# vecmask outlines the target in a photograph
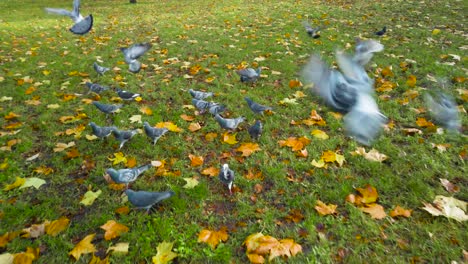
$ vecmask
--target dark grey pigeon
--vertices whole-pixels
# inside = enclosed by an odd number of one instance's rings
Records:
[[[125,143],[131,139],[132,137],[138,133],[138,130],[135,130],[121,131],[117,129],[114,129],[112,132],[115,138],[120,142],[119,149],[121,149]]]
[[[226,119],[222,117],[218,114],[216,114],[215,117],[216,120],[221,127],[225,129],[231,130],[235,130],[239,124],[245,121],[245,119],[246,118],[242,117],[231,119]]]
[[[136,98],[141,96],[140,94],[136,93],[129,92],[118,88],[116,90],[119,97],[124,100],[132,100],[136,99]]]
[[[248,131],[252,139],[257,140],[258,140],[261,135],[263,130],[263,126],[260,120],[257,120],[255,123],[255,124],[248,128]]]
[[[81,35],[85,34],[90,31],[93,25],[93,17],[91,14],[88,16],[84,18],[80,13],[79,8],[80,10],[80,0],[74,0],[73,3],[73,9],[74,10],[70,11],[64,9],[52,8],[45,8],[45,10],[49,13],[50,13],[67,16],[71,18],[74,22],[75,23],[70,30],[72,33],[76,34]]]
[[[260,76],[261,70],[260,66],[257,70],[250,68],[242,69],[237,71],[237,74],[241,76],[240,77],[241,82],[255,82]]]
[[[212,105],[212,103],[206,101],[193,98],[192,101],[192,103],[200,112],[202,114],[208,110]]]
[[[372,58],[374,53],[382,51],[385,48],[382,44],[377,41],[371,39],[367,40],[362,40],[358,38],[356,38],[356,42],[355,53],[353,60],[354,61],[362,66],[366,65],[371,59]]]
[[[120,48],[124,55],[124,59],[125,61],[129,66],[129,70],[134,73],[135,73],[139,72],[141,68],[141,64],[137,59],[139,58],[145,53],[152,47],[151,43],[139,43],[131,46],[127,48]]]
[[[120,184],[121,183],[125,183],[127,188],[129,183],[135,181],[141,173],[142,173],[152,167],[149,163],[148,165],[145,165],[133,168],[116,170],[112,168],[107,169],[106,172],[112,179],[115,182]]]
[[[95,62],[94,61],[93,66],[94,70],[100,75],[102,76],[104,73],[110,70],[110,68],[104,67],[99,65]]]
[[[221,182],[228,187],[230,194],[232,194],[232,187],[234,179],[235,178],[234,171],[229,168],[228,164],[223,164],[218,176]]]
[[[386,33],[387,29],[385,25],[383,28],[383,29],[376,32],[375,31],[375,35],[380,36],[382,36]]]
[[[149,125],[148,122],[144,122],[144,128],[145,134],[153,140],[153,145],[155,145],[159,138],[169,131],[167,128],[156,128]]]
[[[206,99],[207,98],[213,96],[213,92],[208,92],[196,91],[192,89],[189,89],[189,92],[193,98],[200,100]]]
[[[226,107],[226,106],[219,104],[215,103],[211,103],[211,105],[209,107],[209,112],[213,115],[219,114],[225,111]]]
[[[109,87],[104,86],[100,86],[102,85],[96,83],[86,82],[86,85],[89,89],[88,93],[91,92],[97,93],[98,94],[106,90],[109,90]]]
[[[93,134],[94,135],[101,139],[106,137],[109,136],[116,127],[112,126],[113,127],[101,127],[97,125],[93,122],[91,122],[90,121],[89,126],[91,126]]]
[[[264,111],[269,110],[270,110],[271,112],[272,108],[267,106],[261,105],[253,101],[249,98],[248,97],[244,97],[250,109],[256,114],[261,113],[262,115]]]
[[[151,207],[156,204],[175,195],[174,191],[158,192],[136,191],[130,190],[132,189],[127,189],[125,192],[131,204],[137,208],[146,209],[148,214]]]
[[[105,113],[106,113],[106,117],[108,114],[112,114],[114,113],[123,106],[122,104],[114,105],[109,105],[100,103],[96,101],[91,102],[101,111]]]
[[[320,38],[320,29],[322,28],[318,27],[312,28],[309,22],[307,21],[303,21],[302,23],[305,28],[306,31],[309,36],[310,37],[316,39],[316,38]]]
[[[426,104],[430,114],[434,119],[436,123],[450,130],[459,132],[461,129],[461,123],[459,115],[457,106],[455,102],[451,96],[440,91],[439,91],[432,96],[428,93],[426,93],[425,98]]]

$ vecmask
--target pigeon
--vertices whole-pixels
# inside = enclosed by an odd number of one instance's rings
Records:
[[[151,164],[146,164],[148,165],[145,165],[133,168],[116,170],[112,168],[107,169],[106,172],[112,179],[115,183],[125,183],[128,190],[128,184],[131,182],[135,181],[140,174],[152,167]]]
[[[263,125],[260,120],[257,120],[255,123],[255,124],[248,128],[248,132],[253,140],[258,140],[262,133],[263,129]]]
[[[94,70],[100,75],[102,76],[104,73],[110,70],[110,68],[104,67],[99,65],[95,62],[94,61],[93,66]]]
[[[209,107],[209,112],[213,115],[219,114],[225,111],[226,107],[226,106],[219,104],[215,103],[211,103],[211,105]]]
[[[79,8],[80,10],[80,0],[74,0],[73,3],[73,11],[69,11],[64,9],[52,8],[45,8],[45,10],[49,13],[50,13],[67,16],[71,18],[75,24],[69,29],[72,33],[76,34],[81,35],[85,34],[90,31],[93,25],[93,17],[91,14],[88,16],[84,18],[80,13]]]
[[[382,44],[377,41],[371,39],[367,40],[362,40],[358,38],[355,39],[356,43],[355,54],[353,58],[353,61],[363,66],[367,64],[371,59],[372,58],[374,53],[382,51],[385,48]]]
[[[310,37],[315,39],[320,38],[320,31],[321,27],[312,28],[309,22],[307,21],[303,21],[302,23],[305,28],[306,31],[309,36]]]
[[[122,104],[114,105],[109,105],[100,103],[96,101],[91,102],[101,111],[105,113],[106,113],[106,117],[108,114],[112,114],[114,113],[123,106]]]
[[[127,48],[120,48],[124,55],[124,59],[125,61],[129,66],[130,73],[131,72],[136,73],[140,71],[141,67],[141,63],[137,60],[140,57],[152,47],[153,46],[149,43],[139,43],[131,46]]]
[[[208,92],[196,91],[192,89],[189,89],[189,92],[193,98],[200,100],[206,99],[207,98],[213,96],[213,92]]]
[[[89,125],[92,129],[93,135],[97,136],[99,138],[104,138],[109,136],[116,127],[112,126],[113,127],[101,127],[97,125],[93,122],[90,122]]]
[[[222,128],[230,130],[235,130],[239,124],[245,121],[245,119],[244,117],[240,117],[232,119],[226,119],[222,117],[218,114],[216,114],[215,117],[216,120]]]
[[[382,30],[375,32],[375,35],[379,36],[383,36],[386,32],[386,26],[384,26]]]
[[[141,96],[140,94],[136,93],[129,92],[118,88],[116,90],[119,97],[124,100],[128,100],[127,101],[136,99],[136,98]]]
[[[440,91],[433,96],[428,93],[425,94],[425,98],[426,104],[430,114],[434,119],[436,123],[450,130],[455,131],[461,131],[461,123],[459,115],[457,106],[452,97]]]
[[[119,149],[121,149],[125,143],[131,139],[132,137],[138,133],[138,130],[135,130],[121,131],[117,129],[114,129],[112,132],[115,138],[119,141],[120,141]]]
[[[148,214],[150,209],[153,205],[158,203],[175,195],[174,191],[158,192],[136,191],[130,190],[132,189],[126,189],[125,192],[128,198],[128,199],[132,205],[138,208],[146,209]]]
[[[97,94],[98,94],[106,90],[109,90],[109,87],[103,86],[100,85],[96,83],[86,82],[86,85],[89,89],[88,94],[89,92],[93,92]]]
[[[218,176],[221,182],[227,186],[229,190],[230,194],[232,194],[232,187],[235,175],[234,176],[234,171],[229,168],[228,164],[223,164]]]
[[[148,122],[144,122],[144,128],[145,134],[153,140],[153,144],[154,146],[161,136],[162,137],[166,132],[167,134],[168,130],[167,128],[156,128],[149,125]]]
[[[211,108],[214,107],[211,112],[215,112],[221,109],[216,109],[216,106],[218,106],[218,108],[222,107],[222,106],[216,103],[209,102],[202,100],[194,98],[192,99],[192,103],[199,111],[200,109],[200,114],[202,114]]]
[[[255,82],[259,77],[261,72],[261,68],[260,67],[256,70],[251,68],[241,69],[243,70],[238,70],[237,73],[240,77],[241,82]]]
[[[263,114],[263,112],[267,110],[271,111],[272,109],[272,108],[267,106],[261,105],[253,101],[249,98],[248,97],[244,97],[250,109],[256,114],[260,113]]]

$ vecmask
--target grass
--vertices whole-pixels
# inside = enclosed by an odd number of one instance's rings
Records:
[[[434,263],[463,262],[463,250],[467,250],[466,224],[442,217],[434,217],[419,208],[439,195],[452,196],[439,184],[439,178],[446,178],[462,188],[454,197],[468,201],[466,160],[467,142],[465,136],[435,133],[415,125],[416,118],[428,115],[413,110],[424,106],[422,96],[417,96],[405,105],[399,103],[407,90],[422,92],[438,87],[427,75],[447,78],[466,77],[466,19],[461,1],[425,1],[423,12],[418,1],[283,1],[231,1],[227,2],[197,1],[139,1],[135,6],[123,1],[83,1],[81,9],[84,15],[92,13],[95,18],[93,32],[80,37],[67,32],[71,21],[67,18],[45,14],[42,1],[0,1],[0,33],[1,96],[13,98],[0,104],[0,113],[3,117],[10,112],[19,113],[20,133],[0,137],[2,147],[11,139],[21,139],[10,151],[1,151],[0,162],[7,165],[0,172],[1,183],[10,184],[18,177],[40,177],[48,183],[39,189],[30,188],[0,192],[0,235],[64,216],[71,220],[71,226],[57,237],[43,236],[36,239],[17,238],[8,243],[0,252],[17,253],[32,247],[40,247],[39,263],[63,263],[71,261],[68,252],[88,234],[97,233],[94,243],[101,257],[108,247],[119,242],[130,242],[129,254],[109,256],[114,263],[150,263],[158,244],[164,241],[173,241],[175,250],[179,255],[174,263],[244,263],[248,261],[242,243],[248,235],[259,232],[279,238],[292,238],[303,246],[303,253],[287,261],[293,263]],[[357,36],[371,38],[385,24],[390,30],[381,40],[386,49],[374,57],[367,71],[376,78],[380,69],[391,66],[395,76],[386,78],[398,85],[391,91],[376,94],[389,96],[388,101],[377,97],[379,108],[396,124],[394,129],[383,133],[373,147],[390,158],[380,164],[348,154],[360,145],[344,135],[341,123],[315,96],[298,99],[299,105],[280,106],[277,102],[304,88],[288,88],[289,81],[300,77],[298,73],[310,54],[319,53],[331,64],[334,50],[352,44]],[[79,138],[55,134],[93,121],[99,125],[109,124],[104,115],[81,100],[93,97],[84,93],[86,80],[141,93],[144,101],[127,103],[112,121],[121,129],[139,128],[143,125],[127,121],[142,106],[150,107],[154,115],[141,117],[152,125],[162,121],[172,121],[185,131],[178,133],[168,132],[154,147],[144,135],[137,135],[122,148],[123,153],[142,164],[155,160],[165,160],[172,176],[155,175],[156,168],[146,172],[132,185],[132,189],[158,191],[172,189],[177,193],[149,215],[134,209],[127,215],[116,214],[115,209],[128,204],[122,202],[121,191],[112,190],[102,177],[105,169],[113,166],[108,157],[118,151],[118,143],[112,137],[105,141],[89,141],[83,136],[91,133],[87,126]],[[274,106],[274,114],[260,117],[266,127],[259,143],[262,150],[247,158],[234,151],[241,143],[250,141],[245,123],[238,133],[236,146],[220,142],[222,131],[210,115],[195,116],[203,129],[192,133],[188,129],[189,123],[180,118],[181,114],[194,116],[193,110],[181,107],[192,103],[187,88],[210,90],[216,93],[215,101],[226,104],[232,117],[244,115],[251,125],[257,117],[247,107],[242,98],[248,96],[261,103]],[[388,212],[397,205],[414,210],[409,218],[375,220],[344,200],[346,196],[368,183],[379,191],[379,202]],[[136,75],[128,72],[118,48],[137,42],[151,42],[154,46],[141,60],[148,67]],[[236,173],[235,185],[240,189],[232,197],[216,178],[204,176],[199,172],[211,166],[218,167],[227,162]],[[265,75],[253,86],[240,83],[234,69],[241,63],[252,66],[261,65]],[[205,228],[216,230],[227,227],[229,239],[213,250],[207,244],[197,243],[198,233]],[[313,140],[307,147],[309,157],[299,158],[287,148],[278,146],[278,142],[292,136],[306,136]],[[310,165],[327,150],[337,151],[346,157],[343,167],[331,165],[325,170]],[[130,231],[111,241],[104,240],[101,226],[110,219],[130,227]],[[317,41],[307,37],[300,23],[305,18],[328,24]],[[294,126],[289,123],[307,118],[312,110],[316,110],[328,123],[325,127]],[[75,141],[79,157],[64,160],[64,152],[53,152],[56,143]],[[314,209],[317,200],[338,205],[338,215],[321,217]],[[103,190],[101,195],[91,207],[78,204],[88,188]],[[459,104],[466,109],[466,101],[456,89],[466,90],[466,82],[454,82],[449,90]],[[99,58],[103,65],[122,68],[98,77],[91,65]],[[84,112],[89,118],[65,125],[58,118]],[[183,65],[200,65],[202,70],[190,80],[183,77],[188,71]],[[204,156],[203,167],[190,167],[189,154]],[[201,183],[193,189],[185,189],[183,177],[197,177]],[[331,138],[322,142],[309,134],[314,129],[323,129]],[[250,168],[262,171],[263,179],[248,180],[245,176]],[[296,223],[286,220],[295,208],[304,218]],[[49,0],[46,6],[70,8],[72,4]],[[424,134],[408,135],[401,129],[410,127],[419,128]],[[43,175],[33,171],[40,166],[52,168],[54,173]],[[445,153],[437,151],[431,144],[450,143]],[[109,91],[102,95],[101,101],[107,104],[116,93]],[[416,88],[405,83],[409,75],[417,76]],[[204,138],[210,131],[218,134],[212,143]],[[412,66],[403,72],[399,64],[406,60]],[[65,94],[85,94],[65,102]],[[92,255],[83,255],[77,263],[88,263]],[[2,132],[12,122],[2,118]],[[39,152],[41,157],[29,162],[25,159]],[[31,99],[40,100],[39,106],[24,103]],[[33,79],[32,83],[18,84],[27,77]],[[30,86],[37,87],[31,94],[25,93]],[[447,54],[461,55],[459,62]],[[442,31],[437,35],[430,34],[436,27]],[[264,189],[255,194],[256,183]],[[216,77],[210,84],[204,81],[210,77]],[[466,114],[461,113],[463,124],[467,121]],[[60,105],[56,110],[47,107],[54,104]],[[87,169],[85,163],[95,164]]]

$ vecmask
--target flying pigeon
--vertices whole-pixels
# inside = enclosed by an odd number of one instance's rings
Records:
[[[129,92],[118,88],[116,90],[119,97],[124,100],[128,100],[127,101],[136,99],[136,98],[141,96],[140,94],[136,93]]]
[[[379,36],[383,36],[386,32],[386,26],[384,26],[382,30],[375,32],[375,35]]]
[[[138,130],[135,130],[121,131],[117,129],[114,129],[112,132],[115,138],[119,141],[120,141],[119,149],[121,149],[125,143],[131,139],[132,137],[138,133]]]
[[[88,93],[91,92],[97,93],[98,94],[104,91],[109,89],[109,87],[103,86],[100,85],[96,83],[86,82],[86,85],[89,89]]]
[[[49,13],[68,16],[69,17],[73,20],[75,24],[69,29],[72,33],[76,34],[81,35],[85,34],[90,31],[93,25],[93,17],[91,14],[88,16],[84,18],[80,13],[79,8],[80,10],[80,0],[74,0],[73,3],[73,11],[69,11],[64,9],[52,8],[45,8],[45,10]]]
[[[145,134],[153,140],[153,145],[155,145],[159,138],[163,136],[164,134],[168,132],[168,129],[166,128],[156,128],[149,125],[148,122],[144,122],[144,128]]]
[[[189,92],[193,98],[200,100],[206,99],[207,98],[213,96],[213,92],[208,92],[196,91],[192,89],[189,89]]]
[[[125,192],[131,204],[137,208],[146,209],[148,214],[150,209],[153,205],[158,203],[175,195],[174,191],[158,192],[136,191],[130,190],[132,189],[126,189]]]
[[[99,65],[95,62],[94,61],[93,66],[94,70],[100,75],[102,76],[104,73],[110,70],[110,68],[104,67]]]
[[[430,114],[438,124],[450,130],[457,131],[461,131],[461,122],[459,117],[458,110],[457,106],[453,99],[447,94],[443,93],[440,91],[431,96],[430,94],[426,93],[425,98],[426,104]]]
[[[244,97],[250,109],[256,114],[261,113],[262,115],[264,111],[269,110],[270,110],[271,112],[272,108],[267,106],[261,105],[253,101],[249,98],[248,97]]]
[[[251,68],[242,69],[237,71],[237,74],[241,76],[240,77],[241,82],[255,82],[259,77],[261,72],[261,68],[260,67],[256,70]]]
[[[129,65],[129,70],[134,73],[135,73],[139,72],[141,68],[141,64],[137,59],[140,57],[152,47],[153,46],[149,43],[139,43],[131,46],[127,48],[120,48],[124,55],[124,59],[127,64]]]
[[[140,174],[152,167],[149,163],[148,165],[145,165],[133,168],[116,170],[112,168],[107,169],[106,172],[112,179],[115,183],[125,183],[128,190],[128,184],[136,180]]]
[[[222,128],[230,130],[235,130],[239,124],[245,121],[245,119],[244,117],[240,117],[232,119],[226,119],[222,117],[218,114],[216,114],[215,117],[216,120]]]
[[[230,194],[232,194],[232,187],[234,179],[235,178],[234,171],[229,168],[228,164],[223,164],[218,176],[221,182],[227,186],[229,190]]]
[[[362,40],[358,38],[356,38],[355,42],[356,40],[355,54],[353,58],[353,61],[363,66],[367,64],[371,59],[372,58],[374,53],[382,51],[385,48],[382,44],[377,41],[371,39],[367,40]]]
[[[96,101],[91,102],[101,111],[105,113],[106,113],[106,117],[108,114],[112,114],[114,113],[123,106],[122,104],[114,105],[109,105],[100,103]]]
[[[320,38],[320,27],[312,28],[309,22],[307,21],[303,21],[302,23],[305,28],[306,31],[309,36],[310,37],[315,39]]]
[[[258,140],[261,135],[263,130],[263,126],[260,120],[257,120],[255,123],[255,124],[248,128],[248,131],[252,139],[257,140]]]
[[[209,112],[213,115],[219,114],[225,111],[226,107],[226,106],[219,104],[215,103],[211,103],[211,105],[209,107]]]
[[[112,126],[113,127],[101,127],[97,125],[93,122],[90,122],[89,125],[92,129],[93,135],[97,136],[99,138],[103,138],[109,136],[116,127]]]

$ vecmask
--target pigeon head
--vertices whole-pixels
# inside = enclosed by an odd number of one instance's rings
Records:
[[[115,169],[111,168],[110,168],[106,170],[106,172],[111,178],[114,182],[119,183],[120,183],[119,176],[118,178],[118,173]]]

